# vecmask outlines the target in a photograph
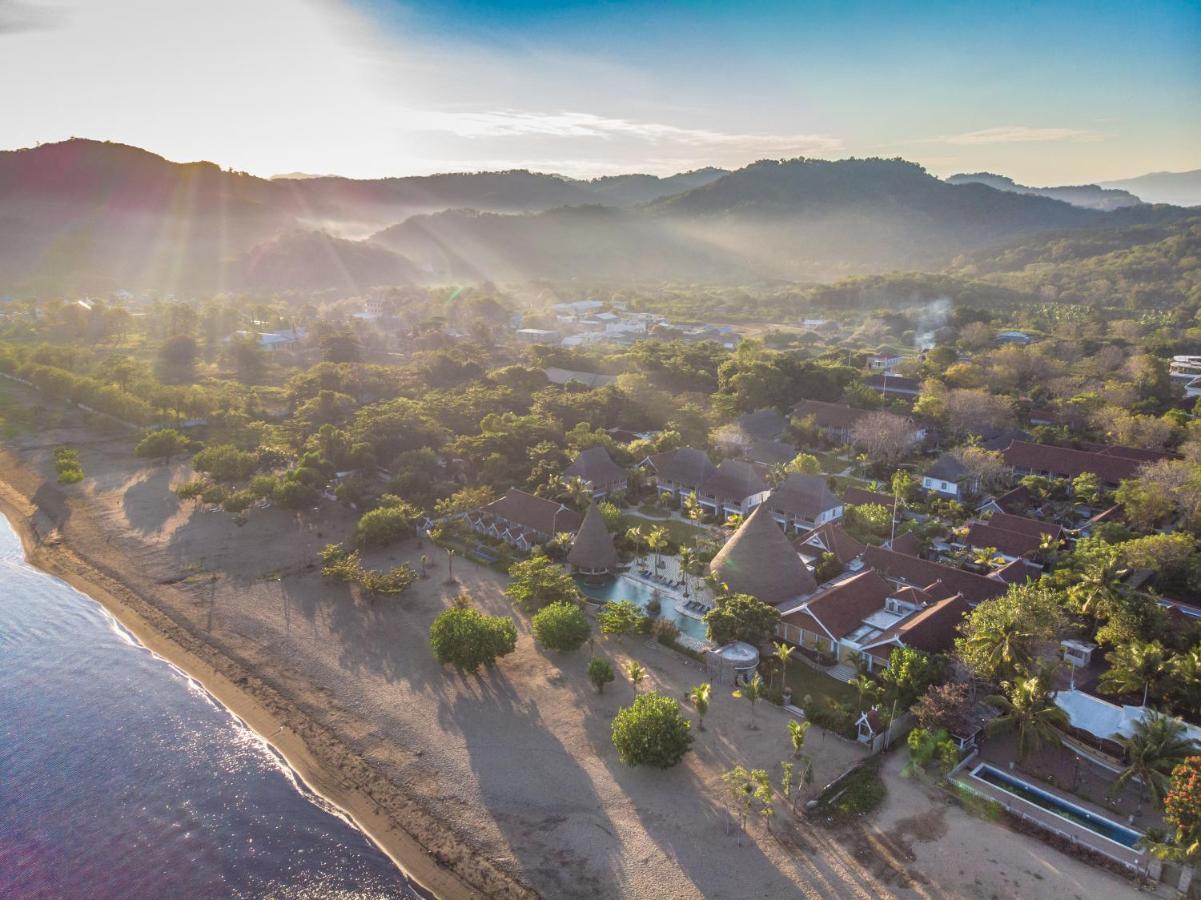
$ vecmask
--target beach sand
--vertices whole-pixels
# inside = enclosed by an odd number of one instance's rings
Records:
[[[518,650],[492,671],[466,677],[437,666],[428,648],[428,623],[463,588],[489,613],[510,613],[499,574],[456,558],[457,585],[446,585],[446,554],[413,541],[363,559],[378,567],[432,556],[431,575],[401,597],[370,603],[320,576],[314,564],[320,546],[348,535],[354,516],[332,504],[301,520],[281,510],[255,511],[240,529],[229,516],[177,501],[168,486],[190,476],[188,465],[148,466],[133,458],[131,437],[72,424],[69,419],[0,452],[0,506],[24,535],[31,560],[102,601],[152,649],[181,666],[278,748],[311,786],[348,812],[414,879],[439,896],[658,897],[1112,897],[1134,894],[1132,883],[1058,853],[1030,837],[973,818],[937,792],[899,777],[899,753],[885,765],[889,796],[880,812],[835,830],[781,812],[769,832],[757,821],[743,840],[731,829],[720,774],[735,765],[767,768],[774,776],[789,753],[785,712],[766,703],[751,707],[717,688],[706,726],[684,763],[668,771],[625,768],[608,741],[611,718],[633,695],[621,677],[599,697],[585,679],[588,651],[547,655],[534,646],[525,617],[518,616]],[[648,685],[678,697],[705,678],[698,664],[643,638],[598,639],[595,651],[618,663],[635,658],[649,668]],[[863,756],[863,748],[813,728],[807,743],[817,767],[811,794]],[[62,442],[78,448],[88,479],[69,488],[51,482],[51,450]]]

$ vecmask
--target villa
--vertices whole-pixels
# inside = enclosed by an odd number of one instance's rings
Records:
[[[777,524],[769,511],[760,504],[711,561],[709,568],[712,575],[731,593],[746,593],[769,605],[779,605],[813,593],[817,587],[815,579],[792,544]]]
[[[754,441],[764,441],[775,440],[783,435],[788,426],[788,421],[777,409],[767,408],[744,414],[737,419],[736,423],[740,429]]]
[[[654,473],[658,491],[680,499],[693,492],[700,493],[701,487],[717,470],[705,451],[690,447],[682,447],[675,450],[651,455],[644,459],[642,464]]]
[[[926,490],[953,499],[959,499],[967,494],[975,493],[979,487],[979,478],[969,470],[952,454],[944,453],[922,474],[921,485]]]
[[[837,522],[828,522],[796,538],[794,545],[807,565],[815,566],[825,552],[833,554],[840,564],[845,567],[853,565],[865,552],[866,546],[852,536]]]
[[[764,502],[769,508],[779,524],[787,530],[808,531],[842,518],[844,505],[830,490],[825,476],[793,473],[771,491]]]
[[[863,380],[863,384],[870,389],[880,391],[884,396],[911,400],[919,396],[921,390],[920,384],[916,379],[884,373]]]
[[[582,450],[574,461],[563,472],[564,480],[579,478],[589,487],[594,498],[600,499],[618,491],[625,491],[628,486],[628,472],[613,461],[607,449],[601,445]]]
[[[721,462],[714,471],[703,483],[697,493],[699,503],[719,519],[734,515],[746,515],[766,498],[771,490],[761,469],[743,460],[728,459]]]
[[[842,404],[813,400],[801,400],[792,409],[793,416],[799,419],[812,418],[817,429],[830,441],[840,444],[850,444],[852,430],[857,422],[869,413],[869,411]]]
[[[920,588],[938,599],[955,594],[961,594],[970,605],[974,606],[985,600],[1005,594],[1008,585],[996,577],[979,575],[950,566],[879,547],[868,547],[864,555],[865,564],[900,586]]]
[[[991,549],[1007,564],[1019,559],[1032,559],[1039,551],[1042,539],[1040,535],[1008,530],[988,522],[975,521],[969,524],[967,533],[962,542],[965,546],[977,551]]]
[[[583,520],[579,513],[558,502],[544,499],[511,487],[503,497],[464,515],[469,526],[481,534],[499,539],[519,549],[528,551],[538,544],[548,542],[560,533],[576,534]]]

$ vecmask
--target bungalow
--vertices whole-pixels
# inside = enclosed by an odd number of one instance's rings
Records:
[[[736,514],[745,516],[768,496],[770,488],[760,468],[742,460],[728,459],[721,462],[713,473],[703,482],[698,493],[699,504],[720,519]]]
[[[1006,530],[990,523],[978,522],[971,522],[963,542],[967,546],[978,551],[989,548],[995,550],[997,555],[1007,564],[1019,559],[1030,559],[1038,553],[1041,543],[1041,536]]]
[[[1002,580],[989,576],[982,576],[950,566],[879,547],[869,546],[864,555],[865,564],[898,585],[919,588],[939,599],[960,593],[972,607],[985,600],[998,596],[1006,592],[1007,586]]]
[[[978,490],[979,486],[979,478],[966,467],[952,454],[944,453],[923,473],[921,482],[923,489],[954,499],[959,499]]]
[[[811,567],[815,566],[823,554],[832,553],[841,565],[856,567],[856,563],[866,550],[866,546],[848,533],[838,522],[832,521],[803,534],[795,540],[794,545],[804,561]]]
[[[522,550],[528,550],[537,544],[547,542],[560,533],[576,534],[583,520],[579,513],[558,502],[544,499],[511,487],[504,496],[478,509],[466,513],[465,519],[469,526],[479,533],[502,540]]]
[[[788,421],[780,412],[773,408],[766,408],[742,415],[735,421],[739,428],[754,441],[764,441],[775,440],[783,435],[788,426]]]
[[[894,349],[890,347],[881,347],[876,353],[868,359],[868,368],[873,371],[877,371],[892,372],[903,361],[903,357]]]
[[[764,502],[769,508],[777,521],[785,530],[808,531],[841,518],[844,510],[843,503],[830,490],[825,476],[793,473],[771,491]]]
[[[1134,477],[1143,461],[1116,455],[1111,452],[1098,452],[1077,450],[1053,445],[1014,441],[1002,453],[1005,461],[1017,475],[1037,475],[1060,479],[1072,479],[1084,473],[1094,473],[1103,484],[1115,487],[1122,481]]]
[[[815,591],[817,586],[813,576],[793,546],[775,522],[769,511],[761,506],[751,514],[711,561],[709,571],[729,592],[749,594],[765,603],[775,605],[796,600]]]
[[[679,499],[693,492],[700,493],[702,486],[717,470],[704,451],[691,447],[682,447],[675,450],[650,455],[641,463],[655,475],[657,488],[660,493],[671,495]]]
[[[886,372],[863,380],[863,384],[870,389],[879,391],[886,397],[905,399],[913,399],[920,395],[920,383],[915,379],[902,376],[891,375]]]
[[[869,671],[887,667],[893,649],[909,647],[930,654],[942,654],[951,650],[961,622],[971,607],[962,595],[955,594],[930,604],[897,622],[891,629],[870,640],[865,647]]]
[[[779,465],[784,465],[792,461],[798,454],[797,448],[790,444],[776,440],[758,441],[752,444],[744,451],[743,456],[748,461],[768,466]]]
[[[1045,535],[1056,541],[1063,539],[1066,530],[1060,525],[1005,512],[995,512],[988,521],[991,526],[1036,537],[1041,540]]]
[[[976,509],[977,513],[1007,513],[1018,516],[1036,506],[1037,498],[1027,487],[1021,485],[1001,495],[988,498]]]
[[[614,492],[627,490],[628,484],[628,472],[614,462],[604,446],[596,446],[581,451],[574,461],[563,471],[563,478],[567,480],[579,478],[588,485],[594,498],[602,498]]]
[[[792,409],[792,416],[801,419],[812,417],[817,428],[829,441],[840,444],[850,444],[852,430],[857,422],[870,412],[847,405],[814,400],[801,400]]]

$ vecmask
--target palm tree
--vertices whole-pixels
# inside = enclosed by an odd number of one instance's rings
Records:
[[[1058,557],[1061,547],[1062,541],[1051,534],[1044,534],[1040,537],[1038,552],[1039,556],[1046,562],[1050,564],[1054,563]]]
[[[1028,666],[1032,658],[1030,645],[1034,638],[1034,634],[1026,630],[1019,621],[1010,620],[974,631],[967,639],[966,643],[969,649],[981,653],[987,660],[990,671],[994,673],[1009,673]]]
[[[733,513],[728,516],[725,522],[726,527],[736,531],[741,525],[744,518],[741,514]]]
[[[799,757],[803,751],[806,735],[812,724],[810,721],[798,721],[794,719],[790,719],[787,724],[794,757]]]
[[[688,693],[688,697],[693,704],[697,712],[698,718],[698,731],[704,731],[703,720],[708,709],[711,692],[711,683],[703,683],[693,687]]]
[[[1108,660],[1111,667],[1100,678],[1098,687],[1103,693],[1118,694],[1136,693],[1141,687],[1143,693],[1142,705],[1146,707],[1150,685],[1164,672],[1166,660],[1164,647],[1158,642],[1135,643],[1120,646],[1111,653]]]
[[[1121,589],[1121,581],[1129,570],[1116,561],[1108,564],[1099,563],[1091,566],[1079,575],[1079,581],[1069,589],[1069,597],[1081,615],[1095,617],[1108,606],[1117,596]]]
[[[635,692],[637,694],[641,683],[644,679],[646,674],[646,670],[641,664],[636,661],[631,661],[626,664],[625,669],[627,676],[632,684]]]
[[[1168,667],[1171,674],[1170,690],[1173,697],[1183,706],[1195,713],[1201,706],[1201,646],[1195,646],[1188,651],[1174,656],[1170,661]]]
[[[680,571],[684,581],[684,589],[683,594],[686,598],[689,594],[689,587],[688,578],[696,562],[696,552],[694,548],[685,546],[680,548],[678,556]]]
[[[661,551],[667,547],[668,543],[667,533],[665,529],[661,527],[657,527],[652,529],[645,539],[648,550],[655,553],[655,565],[656,569],[660,567],[661,561]]]
[[[995,695],[988,698],[990,704],[1002,710],[1002,714],[988,723],[986,730],[990,734],[1015,730],[1017,737],[1019,760],[1023,760],[1031,749],[1037,749],[1045,743],[1058,744],[1062,737],[1062,731],[1068,727],[1069,721],[1067,714],[1054,703],[1040,678],[1035,675],[1002,685],[1009,695]]]
[[[857,711],[862,712],[865,706],[865,701],[878,696],[880,692],[880,688],[878,684],[866,674],[860,673],[848,683],[856,690],[858,696],[857,707]]]
[[[774,642],[774,655],[779,662],[781,667],[781,690],[787,689],[787,669],[788,663],[795,649],[794,647],[782,642]]]
[[[996,547],[985,547],[983,548],[974,548],[972,555],[972,562],[978,566],[985,568],[989,568],[994,565],[998,565],[1003,564],[1004,560],[998,554]]]
[[[577,476],[561,483],[559,495],[570,502],[573,507],[582,508],[591,496],[591,490],[588,484]]]
[[[704,509],[699,502],[696,492],[692,491],[684,498],[682,506],[685,514],[689,519],[699,524],[704,516]]]
[[[1129,781],[1136,780],[1140,783],[1139,804],[1140,813],[1148,789],[1155,803],[1161,802],[1168,792],[1172,770],[1187,758],[1197,753],[1197,744],[1187,737],[1184,722],[1149,709],[1135,725],[1133,736],[1118,738],[1126,752],[1127,766],[1115,780],[1110,792],[1111,797],[1117,797]]]
[[[747,699],[751,705],[751,721],[749,727],[753,729],[756,727],[754,714],[756,702],[763,697],[765,690],[765,685],[761,676],[757,672],[751,680],[745,683],[742,688],[733,692],[733,697]]]
[[[635,559],[636,564],[641,558],[641,549],[644,539],[644,534],[640,526],[636,526],[628,529],[626,533],[626,538],[634,543],[636,552]]]

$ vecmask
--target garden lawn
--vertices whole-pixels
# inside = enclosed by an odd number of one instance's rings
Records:
[[[620,518],[617,533],[623,535],[627,529],[634,527],[640,527],[646,532],[654,528],[663,528],[671,542],[677,545],[692,545],[705,536],[705,530],[696,526],[676,520],[653,520],[638,516],[624,515]]]
[[[840,703],[850,704],[853,708],[858,698],[857,692],[849,685],[811,667],[803,662],[793,659],[788,666],[787,681],[793,692],[793,704],[800,706],[805,696],[810,695],[815,702],[820,702],[822,698],[828,697]]]

